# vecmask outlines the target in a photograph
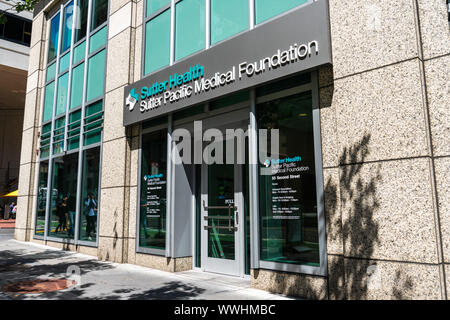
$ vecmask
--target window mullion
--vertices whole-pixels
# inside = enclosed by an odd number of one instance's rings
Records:
[[[67,91],[66,108],[66,116],[64,136],[64,152],[68,151],[67,150],[67,133],[69,118],[70,101],[71,95],[72,77],[73,49],[75,34],[74,30],[76,18],[77,10],[76,11],[77,5],[75,4],[77,4],[79,0],[73,0],[72,23],[71,30],[71,37],[69,57],[70,61],[69,62],[68,85]]]
[[[171,6],[170,11],[171,9],[170,15],[171,13],[170,32],[170,52],[169,57],[170,55],[169,61],[169,65],[173,65],[174,61],[175,40],[175,0],[171,0]]]
[[[61,29],[62,25],[62,17],[64,6],[60,4],[59,17],[59,23],[58,44],[56,49],[56,53],[55,72],[53,100],[52,113],[51,126],[50,137],[49,158],[48,156],[49,165],[47,183],[46,208],[45,219],[45,223],[44,240],[46,240],[48,236],[49,223],[51,206],[51,196],[52,192],[48,192],[53,189],[52,188],[53,158],[53,145],[54,133],[56,106],[56,102],[58,83],[57,78],[59,66],[60,50],[62,35]],[[50,24],[49,41],[50,43],[51,32],[51,28],[52,24],[50,19]]]
[[[84,127],[85,105],[86,105],[85,100],[87,88],[87,82],[88,60],[90,36],[91,15],[92,9],[92,1],[94,0],[89,0],[88,7],[87,26],[85,42],[84,70],[83,79],[83,88],[81,109],[80,128],[79,144],[78,161],[77,184],[76,208],[75,223],[75,242],[78,243],[79,241],[80,208],[81,200],[82,179],[83,161],[83,147],[82,149],[84,138]]]
[[[254,29],[255,21],[255,8],[254,1],[256,0],[249,0],[249,28],[250,30]]]
[[[211,0],[205,0],[205,49],[207,49],[210,47],[211,39],[210,35],[211,29],[211,22],[210,24],[211,18],[210,20],[211,12]]]

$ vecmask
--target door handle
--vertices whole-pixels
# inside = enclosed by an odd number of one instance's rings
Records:
[[[235,215],[235,224],[238,225],[239,218],[239,214],[237,210],[235,213],[236,217]]]

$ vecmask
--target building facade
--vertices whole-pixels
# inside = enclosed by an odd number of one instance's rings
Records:
[[[172,272],[191,270],[226,274],[247,279],[254,288],[315,299],[446,299],[450,266],[450,170],[450,88],[450,36],[447,0],[356,1],[314,0],[269,1],[265,0],[112,0],[42,1],[34,12],[20,171],[16,238],[93,255],[103,260],[135,264]]]
[[[4,208],[8,212],[9,205],[12,201],[16,202],[16,198],[12,197],[1,197],[17,190],[18,186],[19,171],[25,100],[25,96],[29,58],[29,49],[33,14],[30,12],[23,12],[19,14],[11,10],[11,3],[4,1],[0,1],[0,11],[7,19],[5,23],[0,25],[0,141],[0,207]],[[4,218],[1,213],[0,218]]]

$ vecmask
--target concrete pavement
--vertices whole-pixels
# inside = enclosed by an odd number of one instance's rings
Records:
[[[70,299],[97,299],[101,300],[132,299],[139,299],[228,300],[290,300],[290,298],[251,288],[249,280],[196,271],[192,271],[177,273],[170,273],[128,264],[119,264],[101,261],[94,257],[60,250],[49,247],[27,242],[19,242],[13,239],[13,229],[1,229],[0,234],[0,299]],[[66,278],[76,281],[77,285],[60,291],[36,294],[19,294],[3,292],[4,286],[15,282],[50,278]]]

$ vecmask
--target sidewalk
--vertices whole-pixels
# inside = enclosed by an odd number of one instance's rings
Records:
[[[193,300],[197,299],[216,300],[290,300],[290,298],[251,288],[249,280],[195,271],[176,273],[169,273],[128,264],[119,264],[100,261],[95,257],[60,250],[36,244],[19,242],[5,235],[6,231],[12,235],[12,230],[0,230],[2,234],[0,238],[0,299],[88,299],[114,300],[121,299],[171,299]],[[63,278],[74,280],[76,285],[64,290],[35,294],[21,294],[4,292],[5,286],[19,282],[40,279],[60,279]]]
[[[14,229],[15,227],[15,220],[11,219],[9,220],[0,220],[0,229]]]

